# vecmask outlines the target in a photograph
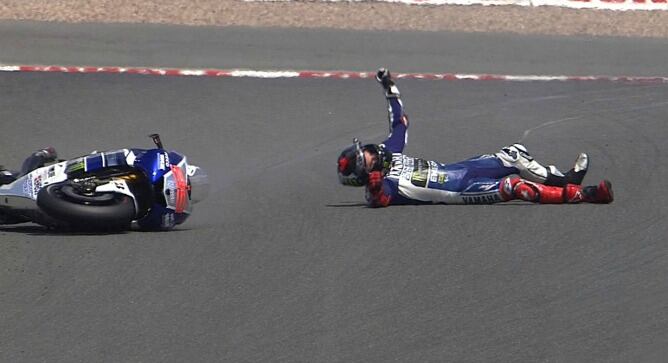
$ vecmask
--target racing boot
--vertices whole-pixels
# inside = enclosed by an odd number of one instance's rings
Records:
[[[582,182],[587,172],[589,165],[589,159],[587,153],[580,153],[577,157],[573,168],[569,170],[566,174],[562,174],[555,166],[551,165],[547,166],[547,175],[544,184],[552,186],[564,186],[568,184],[573,184],[580,185]]]
[[[580,153],[576,159],[574,167],[565,174],[567,184],[572,184],[581,185],[582,182],[588,170],[589,166],[589,156],[585,153]]]
[[[614,196],[611,184],[611,182],[607,180],[603,180],[596,186],[589,186],[582,188],[583,202],[605,204],[611,203],[614,199]]]
[[[562,203],[584,203],[607,204],[611,203],[614,199],[611,183],[607,180],[602,180],[598,186],[589,186],[583,187],[579,185],[571,184],[566,185],[563,189],[562,199]],[[558,203],[556,192],[553,197],[547,199],[552,201],[547,203]]]
[[[37,151],[28,157],[24,162],[21,168],[20,176],[25,175],[36,169],[45,165],[45,164],[52,163],[57,161],[57,153],[54,147],[48,147]]]

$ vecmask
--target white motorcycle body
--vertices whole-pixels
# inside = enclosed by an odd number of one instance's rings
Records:
[[[61,221],[55,219],[41,208],[38,202],[40,191],[49,186],[63,183],[68,181],[68,175],[66,171],[69,161],[64,161],[39,168],[19,178],[12,183],[0,186],[0,224],[3,224],[2,214],[10,216],[9,221],[26,220],[49,226],[57,226]],[[139,210],[135,196],[124,178],[111,177],[103,183],[97,183],[94,193],[110,193],[127,196],[133,200],[135,210]],[[72,182],[76,183],[80,181],[73,178]]]

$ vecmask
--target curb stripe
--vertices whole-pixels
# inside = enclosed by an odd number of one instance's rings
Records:
[[[105,74],[132,74],[152,76],[220,77],[241,77],[271,79],[281,78],[344,79],[366,79],[375,77],[375,72],[320,71],[266,70],[235,69],[231,70],[211,69],[150,68],[146,67],[108,67],[74,66],[14,65],[0,65],[0,72],[40,72],[90,74],[100,73]],[[668,83],[668,77],[660,76],[651,77],[641,76],[576,76],[554,75],[517,75],[481,74],[428,73],[397,73],[393,76],[399,79],[441,80],[449,81],[460,80],[491,81],[536,82],[561,81],[600,81],[630,83]]]

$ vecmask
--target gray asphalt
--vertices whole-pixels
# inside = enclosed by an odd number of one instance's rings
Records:
[[[597,38],[589,37],[521,36],[506,34],[474,34],[443,32],[393,32],[389,31],[361,32],[338,30],[319,30],[194,27],[136,24],[101,25],[97,24],[70,24],[0,21],[0,63],[110,66],[125,65],[131,66],[244,68],[259,69],[294,69],[367,71],[376,69],[380,63],[401,72],[435,72],[535,74],[664,76],[668,73],[664,60],[668,58],[668,39]]]
[[[666,223],[666,122],[668,84],[641,85],[594,82],[582,83],[438,82],[406,80],[399,84],[412,123],[406,153],[447,162],[495,150],[504,144],[522,139],[536,158],[568,169],[578,151],[589,151],[593,166],[585,182],[594,183],[605,177],[613,182],[617,200],[611,205],[542,206],[523,204],[480,206],[408,206],[374,210],[363,207],[363,190],[338,186],[334,171],[337,153],[356,136],[365,141],[381,141],[386,131],[386,106],[380,89],[372,80],[158,78],[146,76],[0,73],[0,154],[5,165],[16,165],[36,147],[55,144],[62,157],[122,146],[150,146],[149,133],[159,131],[168,147],[181,151],[207,169],[215,185],[208,201],[198,205],[192,219],[169,234],[132,232],[118,235],[54,235],[32,225],[0,228],[0,362],[117,362],[386,361],[661,362],[668,353]]]

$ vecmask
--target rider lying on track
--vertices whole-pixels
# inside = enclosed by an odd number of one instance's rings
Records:
[[[610,182],[604,179],[596,186],[581,187],[581,183],[588,169],[588,155],[582,152],[577,158],[574,167],[565,174],[553,166],[544,166],[533,159],[522,144],[517,143],[503,148],[498,153],[482,155],[456,163],[448,164],[411,157],[402,153],[407,139],[408,118],[404,112],[399,91],[387,70],[382,68],[377,71],[376,79],[384,89],[389,109],[390,135],[383,143],[362,145],[357,139],[339,155],[337,166],[339,180],[344,186],[366,186],[366,200],[370,207],[382,207],[395,204],[443,203],[448,204],[488,204],[508,201],[517,199],[542,204],[581,203],[609,203],[614,200]]]

